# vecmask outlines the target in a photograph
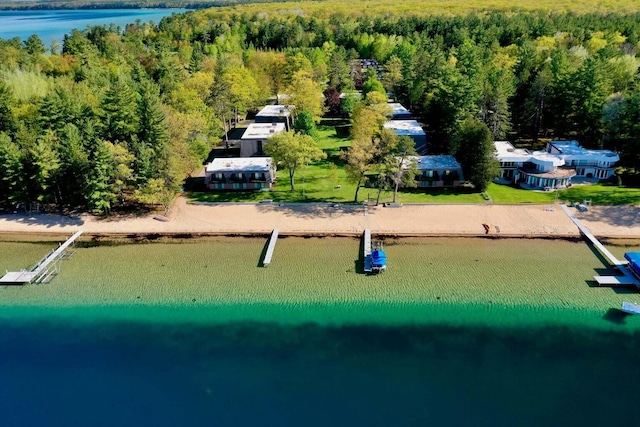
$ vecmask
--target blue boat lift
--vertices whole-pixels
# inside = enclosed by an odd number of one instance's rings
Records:
[[[378,242],[374,245],[372,245],[371,234],[371,229],[365,229],[363,237],[363,248],[364,268],[364,272],[374,274],[380,273],[386,271],[387,262],[386,259],[386,254],[382,247],[382,243]]]

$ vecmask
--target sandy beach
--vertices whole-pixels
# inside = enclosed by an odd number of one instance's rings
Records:
[[[406,205],[399,207],[334,205],[326,204],[220,204],[204,205],[187,203],[185,197],[178,197],[166,221],[154,219],[157,213],[140,216],[117,216],[105,218],[86,214],[67,216],[52,214],[0,214],[0,233],[17,235],[24,234],[67,234],[82,229],[88,235],[203,234],[264,234],[277,227],[282,234],[321,235],[344,235],[357,234],[368,228],[381,235],[432,236],[486,236],[484,224],[491,226],[488,234],[497,236],[554,237],[573,237],[579,235],[578,229],[558,205]],[[640,238],[640,206],[591,206],[587,212],[572,211],[596,236],[606,238]]]

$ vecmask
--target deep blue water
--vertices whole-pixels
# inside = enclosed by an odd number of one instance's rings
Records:
[[[325,426],[329,425],[380,426],[472,425],[476,426],[605,425],[632,425],[640,392],[637,381],[640,335],[550,327],[535,329],[499,329],[484,327],[409,326],[405,327],[365,326],[330,327],[314,325],[285,326],[267,323],[238,323],[223,325],[205,325],[67,321],[5,321],[0,322],[0,415],[3,426],[111,426],[118,425],[161,426],[193,425],[220,426]]]
[[[36,34],[43,40],[45,47],[49,48],[51,42],[55,39],[62,43],[65,34],[69,33],[75,28],[82,30],[88,25],[108,25],[113,23],[123,28],[129,23],[134,23],[138,18],[142,22],[152,21],[157,24],[164,17],[176,13],[186,12],[184,9],[110,9],[106,10],[58,10],[36,11],[0,11],[0,38],[7,39],[18,37],[25,41],[31,34]]]

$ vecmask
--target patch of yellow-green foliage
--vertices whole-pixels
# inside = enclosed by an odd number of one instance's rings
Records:
[[[408,0],[400,2],[384,2],[373,0],[331,0],[322,2],[316,1],[262,3],[238,5],[238,6],[209,9],[208,13],[216,15],[232,12],[239,12],[288,15],[309,15],[319,17],[326,17],[331,14],[336,13],[354,17],[364,15],[394,17],[404,16],[437,15],[462,15],[470,13],[495,10],[500,11],[511,11],[515,13],[522,11],[540,11],[571,12],[580,14],[593,13],[632,13],[640,10],[640,3],[623,0],[607,0],[596,2],[589,0],[551,0],[529,1],[499,0]]]
[[[0,81],[3,81],[11,90],[14,97],[18,100],[24,102],[28,102],[34,99],[39,99],[44,97],[48,94],[52,84],[52,79],[36,71],[26,71],[17,67],[16,69],[2,71],[0,75]]]

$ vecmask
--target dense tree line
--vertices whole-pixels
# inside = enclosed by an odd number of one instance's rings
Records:
[[[430,153],[456,153],[465,135],[482,135],[486,127],[494,138],[522,139],[533,146],[543,137],[574,138],[586,146],[611,148],[621,153],[623,166],[640,168],[638,52],[640,37],[640,14],[485,13],[462,16],[375,16],[364,12],[355,17],[337,13],[325,16],[290,13],[244,13],[227,9],[192,12],[163,19],[157,27],[139,22],[125,27],[94,27],[70,33],[62,42],[46,46],[37,38],[0,40],[0,203],[5,206],[40,205],[61,209],[78,208],[104,212],[127,202],[163,203],[174,195],[183,180],[201,162],[239,116],[264,104],[266,99],[286,92],[307,123],[327,112],[351,115],[379,102],[389,92],[415,114],[428,130]],[[380,62],[379,72],[354,70],[351,59],[370,58]],[[357,86],[367,95],[363,105],[339,94],[352,92]],[[354,135],[354,145],[368,157],[366,136]],[[389,166],[386,181],[393,187],[395,169]]]
[[[638,167],[629,145],[634,138],[630,104],[638,90],[638,52],[640,37],[640,15],[549,13],[492,13],[461,16],[410,16],[406,17],[372,16],[365,13],[355,17],[337,13],[324,18],[294,14],[240,14],[208,11],[166,19],[162,27],[176,38],[213,42],[230,34],[237,35],[240,46],[249,56],[258,51],[267,55],[288,54],[304,55],[314,67],[316,80],[339,92],[346,90],[352,82],[348,61],[355,58],[372,58],[380,62],[384,71],[383,84],[426,125],[434,152],[451,152],[460,125],[470,116],[486,124],[494,137],[529,140],[534,146],[540,137],[576,138],[586,146],[611,148],[623,152],[623,164],[633,168]],[[222,18],[224,25],[211,24]]]

